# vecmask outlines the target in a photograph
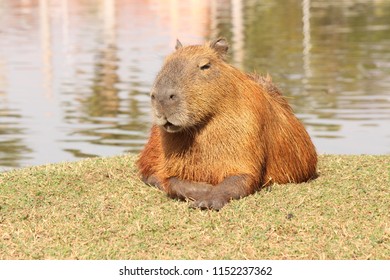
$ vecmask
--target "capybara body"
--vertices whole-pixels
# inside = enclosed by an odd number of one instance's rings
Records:
[[[151,97],[155,123],[152,128],[150,138],[141,154],[137,164],[144,182],[157,186],[173,198],[193,200],[192,205],[204,209],[220,209],[232,199],[238,199],[253,193],[262,187],[274,183],[297,183],[304,182],[316,177],[317,156],[314,145],[304,127],[296,117],[285,99],[271,81],[270,77],[263,77],[253,74],[246,74],[225,62],[224,58],[228,48],[225,39],[218,39],[202,45],[183,47],[178,40],[175,52],[167,57],[151,91]]]

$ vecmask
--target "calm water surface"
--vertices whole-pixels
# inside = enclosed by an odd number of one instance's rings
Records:
[[[197,44],[221,34],[231,42],[230,61],[241,70],[272,74],[275,83],[282,89],[298,116],[304,123],[320,153],[347,154],[390,154],[390,1],[378,1],[262,0],[167,1],[83,0],[0,0],[0,171],[26,166],[76,160],[86,157],[107,156],[139,151],[146,141],[151,123],[149,90],[165,56],[172,51],[177,37],[185,44]]]

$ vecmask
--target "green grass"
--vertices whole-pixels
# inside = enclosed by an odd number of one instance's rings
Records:
[[[0,174],[0,259],[390,259],[390,189],[389,176],[390,156],[348,156],[326,155],[320,156],[319,171],[320,177],[312,182],[303,184],[275,185],[256,194],[228,204],[220,212],[189,209],[187,203],[172,200],[156,189],[142,183],[137,177],[134,163],[135,157],[130,155],[110,158],[89,159],[78,162],[35,167]]]

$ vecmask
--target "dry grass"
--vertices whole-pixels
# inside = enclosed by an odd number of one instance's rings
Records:
[[[186,203],[171,200],[159,191],[140,182],[136,175],[133,156],[86,160],[75,163],[68,163],[36,167],[0,174],[0,259],[390,259],[390,221],[389,176],[390,156],[345,156],[328,155],[320,157],[320,177],[313,182],[296,185],[275,185],[252,196],[229,204],[219,212],[188,209]]]

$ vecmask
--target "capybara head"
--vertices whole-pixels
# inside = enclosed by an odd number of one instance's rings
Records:
[[[158,74],[151,92],[151,97],[155,123],[165,129],[165,131],[173,133],[192,128],[200,125],[212,116],[221,95],[216,93],[221,91],[221,75],[224,73],[223,68],[228,65],[223,61],[229,46],[224,38],[220,38],[204,45],[190,46],[183,47],[181,43],[177,41],[175,52],[167,57],[162,68]]]

